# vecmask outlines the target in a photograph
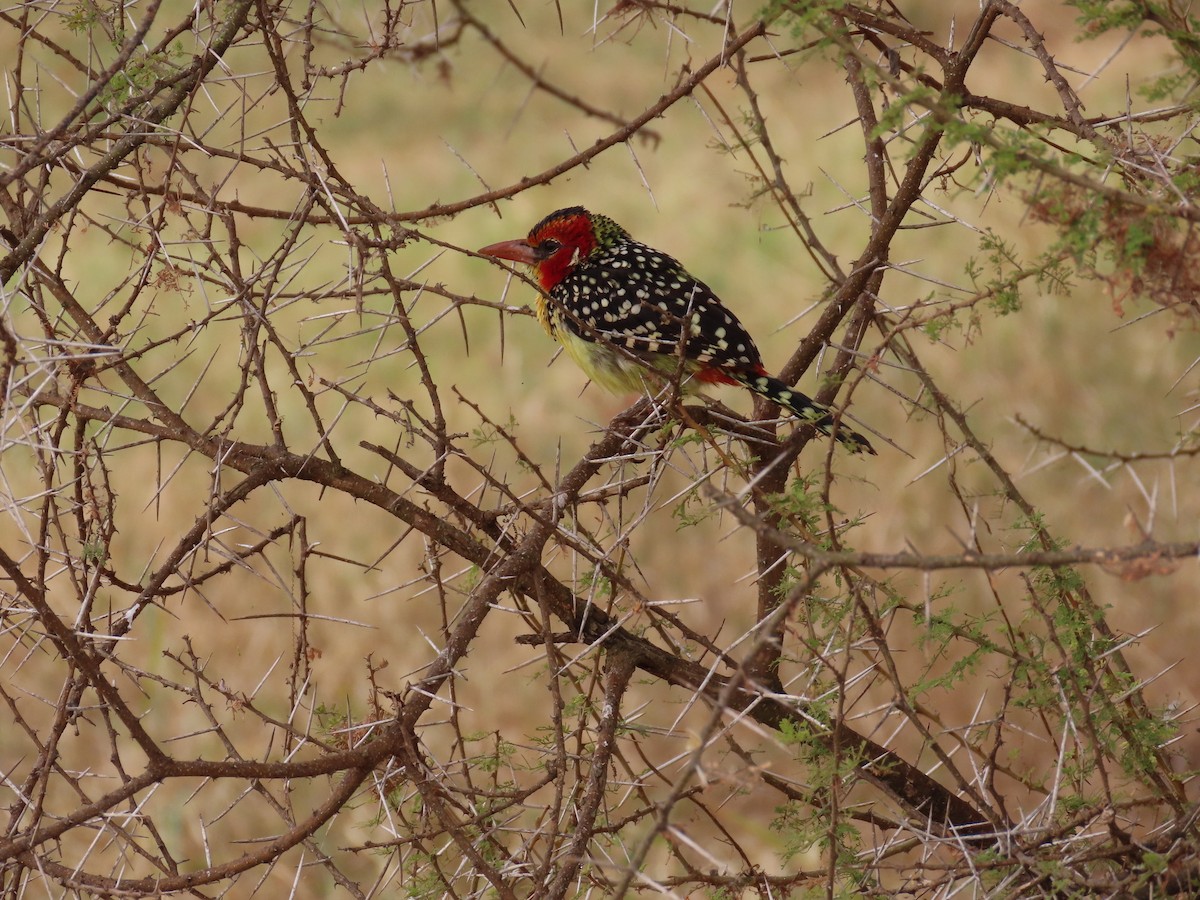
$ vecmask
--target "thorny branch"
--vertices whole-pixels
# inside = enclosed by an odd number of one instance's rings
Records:
[[[0,132],[0,350],[5,393],[0,551],[0,697],[13,722],[0,737],[0,881],[6,894],[149,896],[269,884],[272,890],[463,897],[792,890],[906,896],[1188,895],[1199,879],[1189,692],[1166,696],[1140,647],[1196,570],[1195,504],[1196,424],[1181,413],[1173,447],[1137,434],[1120,453],[1107,435],[1039,425],[1017,453],[1004,414],[971,409],[984,387],[941,356],[971,359],[1000,315],[1025,316],[1017,297],[1092,278],[1119,314],[1138,301],[1194,329],[1197,209],[1190,105],[1135,103],[1115,65],[1165,34],[1184,72],[1195,71],[1195,23],[1177,10],[1134,4],[1120,23],[1083,13],[1089,35],[1123,29],[1109,56],[1073,67],[1064,13],[987,0],[934,20],[915,4],[773,4],[769,13],[638,0],[595,11],[398,2],[374,12],[273,4],[101,6],[49,2],[0,11],[8,115]],[[471,257],[490,223],[469,213],[521,198],[521,215],[597,185],[636,137],[638,177],[686,187],[694,225],[740,203],[785,238],[787,295],[750,283],[788,333],[809,293],[815,320],[793,341],[780,377],[794,383],[819,364],[818,399],[872,427],[893,449],[872,468],[843,458],[760,403],[749,420],[713,400],[682,408],[673,396],[643,397],[582,439],[579,417],[550,401],[568,367],[525,375],[524,310]],[[1073,519],[1066,465],[1128,500]],[[722,264],[742,284],[746,215],[721,216]],[[1034,226],[1056,237],[1031,258],[997,231]],[[985,75],[1000,61],[1049,88],[1042,95]],[[931,511],[921,528],[898,524],[908,489]],[[730,200],[718,200],[725,169],[747,179]],[[1153,88],[1183,98],[1186,77]]]

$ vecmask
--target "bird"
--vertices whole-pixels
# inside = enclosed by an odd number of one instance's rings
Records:
[[[831,410],[769,374],[747,329],[706,284],[695,277],[674,257],[637,241],[612,219],[577,206],[555,210],[533,226],[525,238],[494,243],[477,250],[480,255],[531,266],[543,291],[536,299],[536,318],[592,381],[616,393],[641,392],[648,386],[675,378],[686,393],[696,393],[706,384],[738,385],[775,403],[856,453],[877,453],[867,438],[837,421]]]

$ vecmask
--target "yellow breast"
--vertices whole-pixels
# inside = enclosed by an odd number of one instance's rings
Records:
[[[545,297],[540,294],[535,298],[535,311],[537,319],[548,335],[553,339],[558,340],[555,324],[552,318],[552,313]]]
[[[647,376],[651,376],[650,383],[654,381],[652,373],[626,353],[622,353],[606,342],[587,340],[575,334],[565,323],[561,312],[548,306],[544,301],[539,301],[537,313],[539,320],[548,333],[561,345],[568,356],[574,361],[589,379],[605,389],[616,394],[645,393],[648,389]]]

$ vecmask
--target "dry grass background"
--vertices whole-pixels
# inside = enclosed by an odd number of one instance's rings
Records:
[[[1022,311],[949,331],[925,357],[938,379],[955,384],[975,426],[1072,545],[1134,543],[1142,526],[1162,540],[1195,538],[1198,484],[1180,481],[1169,460],[1101,472],[1034,439],[1015,417],[1094,448],[1167,450],[1195,414],[1200,339],[1190,324],[1131,299],[1119,318],[1101,284],[1085,283],[1059,295],[1027,290]],[[669,111],[658,142],[639,139],[495,209],[477,208],[424,230],[449,244],[468,249],[518,235],[549,210],[578,203],[613,216],[641,240],[671,252],[716,289],[755,334],[769,366],[781,364],[815,318],[824,285],[773,207],[756,200],[743,154],[726,152],[712,99],[700,96]],[[526,78],[475,46],[461,46],[417,66],[387,61],[349,80],[344,98],[330,96],[315,117],[340,169],[381,206],[410,211],[539,172],[612,130],[528,86]],[[313,696],[307,703],[370,719],[365,660],[386,664],[377,679],[397,691],[428,662],[442,613],[420,576],[429,561],[420,540],[404,540],[382,512],[301,486],[287,496],[259,495],[235,512],[247,526],[223,536],[233,546],[294,511],[322,522],[321,554],[306,572],[308,594],[322,619],[311,624]],[[456,386],[497,421],[511,420],[525,450],[549,470],[577,458],[622,402],[588,387],[531,319],[467,307],[461,322],[433,295],[413,307],[435,379]],[[153,683],[155,674],[178,679],[180,666],[162,653],[188,642],[231,697],[222,723],[239,734],[238,692],[268,696],[285,674],[294,639],[286,619],[298,590],[292,560],[277,552],[270,567],[255,565],[146,615],[136,635],[147,709],[163,733],[178,733],[194,756],[221,750],[199,711]],[[663,24],[595,22],[591,3],[554,6],[521,4],[519,13],[489,11],[498,33],[563,88],[631,117],[669,88],[683,59],[702,60],[717,49],[707,29],[686,36]],[[899,445],[871,459],[836,458],[836,500],[847,515],[866,516],[853,541],[863,550],[956,552],[972,525],[933,466],[945,453],[939,428],[870,382],[855,393],[854,415]],[[806,205],[822,238],[845,262],[858,252],[868,229],[851,199],[860,195],[862,143],[843,73],[835,63],[797,63],[760,78],[756,85],[794,183],[812,182]],[[753,625],[753,535],[720,516],[681,530],[671,512],[681,476],[660,488],[651,524],[632,537],[647,596],[681,601],[677,611],[697,631],[726,638]],[[406,354],[388,353],[403,340],[384,297],[358,303],[298,301],[274,314],[274,326],[298,344],[323,333],[299,367],[307,375],[345,383],[385,404],[388,392],[413,398],[419,382]],[[203,508],[214,477],[205,461],[150,444],[121,454],[125,464],[109,474],[124,517],[111,547],[114,567],[132,577],[153,567]],[[1131,582],[1099,574],[1090,581],[1117,631],[1146,633],[1127,654],[1142,677],[1178,667],[1146,688],[1149,701],[1191,707],[1200,696],[1194,649],[1200,634],[1193,577]],[[516,617],[496,616],[472,650],[457,700],[473,710],[479,734],[535,735],[550,708],[533,663],[525,693],[505,673],[540,655],[512,642],[524,628]],[[172,397],[194,391],[186,411],[201,422],[224,406],[235,388],[240,356],[236,315],[227,323],[156,351],[167,370],[160,385]],[[884,300],[897,307],[964,281],[964,263],[982,254],[968,228],[940,228],[906,233],[893,255],[928,280],[889,276]],[[415,242],[393,254],[396,269],[463,294],[524,305],[532,293],[483,261]],[[1053,238],[1012,191],[947,192],[944,203],[967,222],[996,230],[1030,258]],[[93,228],[74,237],[63,275],[95,307],[139,264],[129,251]],[[1126,87],[1157,76],[1164,47],[1149,39],[1126,46],[1081,93],[1091,110],[1123,109]],[[176,287],[164,279],[138,340],[147,341],[228,302],[211,285],[184,278]],[[1070,10],[1038,11],[1047,41],[1062,66],[1092,73],[1118,49],[1119,37],[1079,43]],[[1011,49],[992,45],[972,75],[1034,105],[1049,92],[1037,67]],[[8,502],[0,542],[11,551],[31,541],[30,521],[19,507],[39,485],[28,456],[12,446],[1,461]],[[351,407],[336,426],[335,439],[350,464],[386,475],[384,463],[356,448],[360,439],[390,446],[406,440],[391,421]],[[958,609],[982,611],[989,603],[987,577],[954,574],[900,576],[891,583],[913,598],[951,590]],[[12,646],[0,672],[25,695],[29,717],[59,690],[53,667]],[[297,283],[314,287],[344,279],[352,252],[330,232],[313,235]],[[924,699],[947,727],[970,720],[995,699],[983,672],[965,688]],[[187,792],[175,786],[149,803],[178,810],[175,836],[203,859],[205,837],[189,810]],[[280,203],[274,178],[240,168],[222,190],[246,203]],[[969,462],[956,475],[986,521],[1012,521]],[[912,12],[938,37],[977,3],[927,3]],[[332,848],[367,839],[377,809],[363,804],[326,838]],[[238,232],[248,257],[275,247],[280,223],[261,219]],[[0,772],[28,766],[24,737],[0,727]],[[267,96],[246,122],[271,134],[285,114],[280,100]],[[735,115],[743,101],[725,73],[707,82],[716,100]],[[916,670],[927,662],[914,634],[893,640],[900,663]],[[328,13],[361,34],[374,9],[334,4]],[[451,432],[479,429],[475,413],[446,396]],[[96,199],[91,213],[137,231],[115,200]],[[77,742],[63,766],[80,771],[107,765]],[[268,439],[267,424],[243,416],[237,433],[242,440]],[[1016,548],[1026,535],[997,529],[984,538],[989,547]],[[745,818],[771,852],[773,836],[750,800]],[[237,50],[228,63],[241,72],[266,67],[253,51]],[[298,897],[337,893],[316,875],[294,889]],[[301,408],[283,408],[285,421],[316,444]],[[913,393],[912,378],[886,367],[880,379]],[[1200,757],[1200,746],[1189,732],[1178,747],[1189,762]],[[416,9],[414,39],[433,27],[428,9]],[[206,175],[215,185],[228,175],[228,163],[214,158]],[[192,249],[181,225],[176,239],[183,271]],[[351,54],[335,42],[323,49],[330,65]],[[1045,747],[1022,747],[1022,762],[1035,767]],[[14,34],[0,26],[0,59],[8,58]],[[9,296],[9,313],[28,330],[28,314]],[[245,746],[253,746],[257,719],[243,717]],[[43,101],[62,105],[69,97],[47,84]],[[326,394],[322,411],[333,421],[342,403]],[[237,817],[254,818],[252,801],[236,805]],[[678,703],[668,692],[647,687],[644,695]],[[805,454],[817,466],[825,447],[814,444]],[[285,696],[275,691],[275,713],[286,718]],[[744,397],[720,397],[745,412]],[[509,453],[496,442],[498,469]],[[229,100],[212,84],[213,104]]]

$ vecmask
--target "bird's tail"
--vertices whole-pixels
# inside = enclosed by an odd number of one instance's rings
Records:
[[[799,418],[811,424],[825,435],[834,433],[835,422],[832,410],[819,404],[803,393],[790,387],[783,382],[763,372],[731,373],[747,388],[786,409]],[[875,456],[876,452],[866,437],[851,429],[843,422],[837,422],[835,439],[853,453],[867,453]]]

